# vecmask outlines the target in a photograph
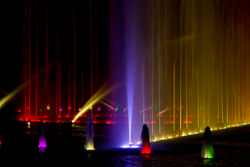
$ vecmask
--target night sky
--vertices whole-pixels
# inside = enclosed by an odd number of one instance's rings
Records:
[[[159,112],[165,108],[171,108],[169,114],[163,118],[169,121],[174,118],[171,114],[180,113],[183,107],[186,113],[184,118],[201,114],[200,108],[202,108],[202,119],[198,115],[197,123],[200,118],[205,126],[205,113],[213,118],[223,117],[216,121],[224,123],[223,116],[232,121],[240,121],[250,116],[248,111],[249,107],[249,53],[249,29],[250,25],[249,18],[249,1],[243,0],[200,1],[178,0],[161,1],[141,0],[134,1],[104,0],[17,0],[1,2],[2,12],[1,17],[2,25],[1,38],[2,42],[1,57],[1,67],[0,98],[12,91],[20,85],[26,82],[26,91],[21,91],[14,101],[19,107],[24,109],[30,103],[32,111],[39,109],[46,110],[47,104],[51,105],[51,110],[57,111],[55,106],[59,106],[57,97],[62,99],[61,107],[66,111],[68,107],[75,106],[74,110],[81,106],[106,82],[110,86],[121,83],[119,89],[108,95],[110,101],[120,107],[119,113],[124,114],[128,99],[126,89],[133,88],[130,93],[138,115],[141,114],[142,109],[147,108],[147,119],[150,123],[155,115],[153,115],[153,107]],[[38,105],[35,109],[35,97],[38,97]],[[126,86],[127,79],[131,80],[131,86]],[[57,92],[60,88],[61,94]],[[217,123],[214,118],[213,123]]]
[[[39,73],[38,82],[41,83],[40,86],[44,84],[46,69],[47,65],[49,74],[48,81],[49,87],[54,87],[54,80],[56,76],[57,63],[61,62],[62,68],[62,89],[67,89],[68,75],[70,72],[71,84],[73,84],[74,68],[74,51],[75,53],[75,65],[76,85],[80,90],[81,84],[81,72],[83,76],[86,97],[86,99],[90,97],[91,61],[91,45],[92,47],[92,71],[94,83],[94,91],[98,89],[104,82],[108,81],[109,65],[109,1],[92,1],[50,0],[39,1],[37,0],[17,0],[12,2],[6,1],[1,3],[3,15],[1,15],[2,25],[2,43],[1,66],[2,75],[0,84],[1,92],[0,98],[3,96],[2,92],[10,92],[23,83],[24,83],[24,73],[25,67],[27,76],[35,77],[36,71],[36,52],[38,52],[38,69]],[[31,81],[31,85],[34,85],[34,81]],[[31,59],[29,59],[29,51]],[[91,44],[92,37],[92,46]]]

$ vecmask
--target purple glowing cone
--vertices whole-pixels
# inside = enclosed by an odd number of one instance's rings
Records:
[[[45,134],[44,125],[42,121],[40,123],[40,135],[38,148],[46,148],[47,147],[46,142]]]

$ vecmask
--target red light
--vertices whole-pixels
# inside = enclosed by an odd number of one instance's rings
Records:
[[[19,114],[21,111],[19,108],[18,110]]]
[[[26,108],[27,109],[29,109],[28,105]]]
[[[106,121],[106,124],[115,124],[115,122],[111,121]]]
[[[43,116],[46,118],[47,118],[47,115]]]
[[[148,124],[155,124],[155,121],[151,122],[153,121],[149,121],[145,123]]]
[[[141,150],[141,154],[151,154],[151,152],[150,143],[146,143],[142,146]]]
[[[166,120],[165,124],[173,124],[173,122],[172,121],[168,121],[168,123]]]
[[[66,115],[67,119],[69,116],[70,115]]]
[[[94,117],[101,117],[101,115],[97,114],[95,114]]]
[[[71,106],[68,106],[69,111],[71,108]]]
[[[182,122],[185,123],[192,124],[192,121],[186,121]]]

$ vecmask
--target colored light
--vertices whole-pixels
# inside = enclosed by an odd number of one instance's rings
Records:
[[[100,111],[101,109],[100,105],[97,109],[97,111]]]
[[[86,150],[95,150],[94,147],[87,147]]]
[[[69,104],[68,109],[71,110],[71,106]]]
[[[12,92],[1,99],[0,100],[0,109],[10,100],[19,92],[20,92],[25,85],[26,84],[24,84],[20,86],[13,91]]]
[[[40,112],[42,112],[42,109],[37,110]]]
[[[156,105],[154,108],[156,111],[158,109]]]
[[[144,146],[141,151],[141,154],[151,154],[151,150],[150,146]]]
[[[122,148],[139,148],[139,145],[135,144],[128,144],[120,146]]]
[[[62,108],[60,108],[59,110],[61,113],[62,109]]]
[[[77,114],[72,121],[74,123],[80,116],[81,115],[85,113],[90,107],[91,106],[98,102],[99,100],[105,96],[115,88],[119,85],[115,85],[109,89],[106,89],[105,86],[101,87],[86,103],[82,108],[83,109],[79,112]]]
[[[30,127],[31,123],[29,122],[27,122],[27,128],[30,129]]]
[[[19,114],[21,111],[21,109],[18,109]]]
[[[50,110],[50,105],[48,104],[47,106],[47,110]]]

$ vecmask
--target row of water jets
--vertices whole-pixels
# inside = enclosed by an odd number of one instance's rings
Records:
[[[214,151],[213,147],[211,131],[209,127],[206,127],[205,129],[203,143],[201,155],[204,158],[214,158]],[[142,128],[141,137],[141,154],[151,154],[151,146],[150,141],[149,130],[146,124],[144,124]],[[94,137],[93,124],[92,119],[90,114],[88,117],[88,121],[86,129],[86,138],[85,149],[88,150],[95,150],[94,146],[94,142],[93,137]],[[39,144],[38,146],[39,150],[45,151],[45,150],[47,147],[45,133],[44,125],[42,121],[40,123],[40,133]]]

